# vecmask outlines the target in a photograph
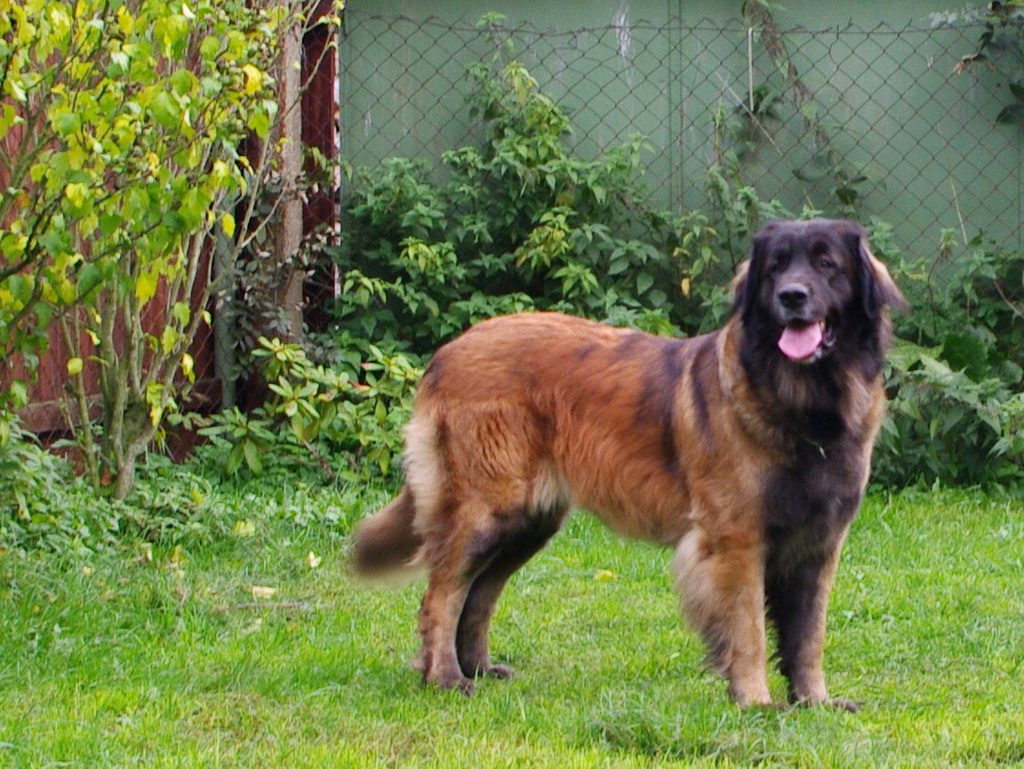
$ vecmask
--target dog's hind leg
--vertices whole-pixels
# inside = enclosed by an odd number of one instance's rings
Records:
[[[413,664],[422,672],[424,682],[446,689],[458,689],[467,694],[472,693],[474,683],[461,671],[456,654],[455,638],[458,622],[471,582],[462,572],[461,564],[449,561],[440,563],[431,569],[427,588],[420,607],[419,630],[422,640],[422,647],[419,655]]]
[[[426,555],[429,566],[428,585],[420,609],[419,629],[422,640],[421,652],[414,664],[422,673],[426,683],[449,689],[458,689],[468,694],[473,691],[473,682],[464,672],[457,653],[457,637],[460,621],[474,582],[493,564],[504,532],[503,516],[497,515],[485,503],[467,501],[454,508],[446,518],[454,527],[428,547]],[[479,599],[473,599],[476,606]]]
[[[457,655],[462,672],[469,677],[485,675],[497,678],[507,678],[513,673],[508,667],[490,663],[488,637],[490,623],[499,597],[509,578],[547,543],[560,527],[566,512],[565,508],[552,512],[529,516],[520,512],[516,513],[509,528],[500,531],[492,548],[493,554],[470,588],[459,622],[456,641]]]

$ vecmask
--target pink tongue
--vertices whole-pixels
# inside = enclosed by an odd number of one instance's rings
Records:
[[[779,349],[788,357],[793,360],[802,360],[812,355],[821,343],[823,334],[821,322],[798,328],[792,327],[786,327],[778,342]]]

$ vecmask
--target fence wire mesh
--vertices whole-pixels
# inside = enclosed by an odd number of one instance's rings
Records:
[[[575,150],[587,157],[640,133],[648,140],[646,184],[652,197],[672,210],[700,208],[707,204],[706,172],[720,157],[724,141],[743,139],[742,176],[764,197],[775,197],[797,212],[806,205],[835,214],[851,201],[860,219],[876,216],[894,225],[898,245],[925,258],[934,254],[944,228],[966,240],[981,232],[1008,247],[1023,247],[1021,126],[996,124],[995,119],[1008,97],[999,72],[978,66],[960,73],[960,59],[975,50],[983,25],[846,26],[824,30],[751,30],[741,22],[636,22],[558,30],[444,21],[350,10],[346,14],[340,80],[343,158],[357,166],[371,165],[391,155],[424,158],[441,167],[441,152],[480,140],[480,123],[470,117],[467,101],[473,86],[466,68],[493,55],[497,44],[509,45],[546,93],[566,109],[573,120]]]

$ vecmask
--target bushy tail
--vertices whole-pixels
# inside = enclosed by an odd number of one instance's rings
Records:
[[[354,535],[353,566],[356,573],[364,577],[381,578],[414,569],[413,559],[424,541],[414,532],[413,523],[416,511],[413,496],[405,486],[396,498],[379,511],[358,525]]]

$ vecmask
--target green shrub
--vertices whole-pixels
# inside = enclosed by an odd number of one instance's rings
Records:
[[[262,337],[253,355],[269,390],[265,403],[246,414],[234,407],[210,418],[212,423],[198,431],[220,450],[224,470],[231,476],[244,466],[252,475],[262,475],[267,460],[315,466],[331,480],[363,480],[376,475],[388,476],[398,468],[395,459],[401,450],[401,428],[410,412],[413,388],[423,371],[414,357],[386,351],[382,347],[345,338],[335,347],[317,352],[333,366],[312,363],[300,346]]]
[[[154,548],[190,548],[227,540],[252,536],[270,519],[284,520],[300,528],[315,527],[319,533],[344,533],[365,508],[366,485],[325,484],[320,467],[307,468],[275,450],[266,454],[261,476],[236,483],[222,473],[223,450],[213,444],[199,446],[193,459],[178,465],[165,456],[150,454],[140,467],[138,481],[125,501],[98,494],[85,479],[76,477],[71,464],[40,446],[10,415],[0,415],[0,552],[45,551],[76,560],[114,549],[136,550],[147,558]]]
[[[697,334],[721,325],[729,309],[728,282],[737,264],[745,257],[751,236],[767,218],[794,218],[778,201],[764,199],[742,178],[741,147],[730,145],[726,126],[707,177],[709,206],[706,211],[672,215],[650,208],[641,182],[643,142],[639,137],[586,161],[570,152],[570,121],[519,63],[498,58],[472,69],[477,87],[471,108],[486,128],[481,146],[457,148],[444,155],[444,183],[436,183],[425,163],[390,157],[379,167],[355,172],[346,200],[344,239],[330,254],[344,274],[343,292],[331,309],[334,324],[319,342],[327,349],[366,348],[370,339],[425,358],[439,345],[479,319],[520,310],[559,310],[661,333]],[[877,220],[870,223],[873,248],[890,267],[913,308],[895,319],[898,339],[889,366],[887,384],[892,402],[876,456],[876,480],[891,486],[922,482],[1014,484],[1024,480],[1024,440],[1021,436],[1024,294],[1024,254],[1000,249],[980,238],[959,249],[948,231],[941,234],[936,260],[907,260],[893,240],[891,226]],[[824,213],[805,207],[800,219]]]
[[[701,269],[716,263],[715,232],[701,214],[672,215],[650,207],[641,180],[644,143],[638,136],[587,161],[573,154],[569,141],[572,129],[565,112],[538,89],[537,83],[519,62],[499,59],[471,68],[477,86],[471,108],[486,127],[482,145],[463,147],[444,153],[445,182],[435,183],[423,162],[391,157],[379,167],[356,172],[346,197],[343,243],[329,253],[344,273],[343,292],[332,308],[332,333],[359,339],[387,340],[422,356],[481,318],[523,310],[561,310],[667,334],[700,324],[708,297],[691,289]]]
[[[872,226],[874,247],[890,266],[907,297],[912,311],[896,317],[897,343],[890,357],[889,380],[891,403],[877,453],[875,479],[891,485],[906,485],[914,482],[959,484],[1016,485],[1024,481],[1024,402],[1021,365],[1024,361],[1024,253],[1004,249],[979,237],[958,249],[950,233],[942,233],[938,259],[932,264],[908,263],[893,242],[889,225],[875,221]]]
[[[23,429],[12,414],[0,412],[0,548],[46,549],[65,552],[91,549],[96,543],[109,541],[117,523],[87,503],[89,495],[85,483],[75,478],[71,464],[39,445],[35,437]]]

